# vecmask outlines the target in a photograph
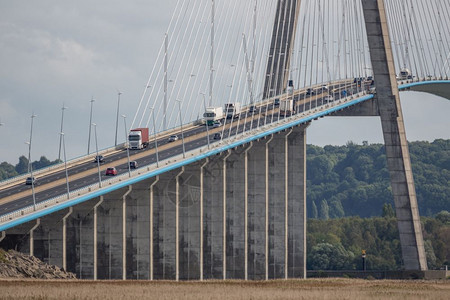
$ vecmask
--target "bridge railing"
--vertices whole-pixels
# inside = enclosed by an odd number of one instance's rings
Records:
[[[33,170],[33,176],[36,177],[43,174],[48,174],[52,172],[60,171],[60,170],[64,169],[64,160],[63,162],[52,165],[41,169]],[[19,183],[20,182],[24,183],[26,178],[30,176],[30,173],[26,173],[1,181],[0,182],[0,189],[4,188],[10,185]],[[97,153],[90,153],[90,154],[71,159],[67,161],[68,166],[73,166],[80,163],[84,163],[94,159]],[[122,143],[115,146],[103,149],[99,151],[99,155],[103,155],[112,153],[123,150],[125,146],[125,143]]]
[[[33,176],[37,177],[41,175],[47,175],[53,172],[60,171],[64,169],[64,160],[63,162],[39,169],[33,170]],[[26,178],[30,177],[30,173],[26,173],[1,181],[0,182],[0,189],[6,188],[12,185],[24,183]],[[93,160],[98,153],[89,153],[91,154],[81,156],[71,159],[67,161],[67,167],[69,168],[74,166],[80,164]],[[105,155],[114,153],[125,149],[126,143],[121,143],[116,146],[114,146],[99,150],[99,155]],[[178,127],[174,127],[162,132],[157,133],[156,136],[157,139],[167,137],[180,129]],[[192,122],[184,125],[186,130],[201,123],[198,119]],[[154,135],[150,136],[154,138]]]

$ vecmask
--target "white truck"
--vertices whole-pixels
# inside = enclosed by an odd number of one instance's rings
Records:
[[[129,149],[133,150],[137,150],[142,149],[147,147],[149,143],[149,129],[147,128],[138,128],[130,130],[128,138],[129,144]]]
[[[224,117],[224,113],[222,107],[207,107],[205,112],[203,116],[205,121],[205,123],[207,126],[211,126],[217,121],[219,121],[223,119]]]
[[[283,116],[289,116],[293,114],[294,112],[294,106],[293,95],[294,89],[293,84],[293,80],[288,80],[288,85],[286,89],[286,96],[280,100],[280,115]]]
[[[227,119],[229,119],[233,118],[237,116],[241,113],[241,104],[238,102],[234,102],[236,103],[226,103],[224,107],[225,107],[225,111]]]

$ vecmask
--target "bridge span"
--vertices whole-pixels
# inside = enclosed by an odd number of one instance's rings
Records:
[[[23,185],[24,176],[0,183],[0,241],[77,274],[78,278],[107,279],[162,279],[179,280],[304,278],[306,274],[306,132],[310,122],[326,116],[379,116],[382,124],[401,241],[404,268],[408,270],[427,270],[426,261],[414,185],[398,93],[404,89],[432,93],[450,99],[448,76],[413,76],[408,69],[404,77],[397,78],[384,1],[362,0],[361,10],[364,16],[371,67],[373,75],[332,80],[322,83],[306,85],[291,94],[286,92],[290,79],[291,55],[295,46],[295,33],[299,23],[300,0],[278,1],[265,73],[262,100],[253,101],[251,55],[245,51],[250,101],[235,118],[225,119],[219,128],[210,128],[197,121],[157,133],[155,128],[147,149],[131,151],[129,158],[123,144],[103,151],[106,162],[101,167],[93,161],[95,154],[67,162],[36,173],[37,181],[30,188]],[[212,97],[214,73],[213,42],[211,44],[210,101]],[[119,175],[107,179],[103,173],[106,168],[116,166]],[[167,60],[165,60],[164,99],[167,95]],[[280,107],[290,101],[294,108],[289,114]],[[128,160],[136,161],[140,167],[134,171],[129,169]],[[172,143],[167,139],[172,134],[182,138]],[[166,124],[166,107],[164,107],[164,128]],[[214,42],[214,25],[210,39]],[[211,18],[214,22],[214,0]]]

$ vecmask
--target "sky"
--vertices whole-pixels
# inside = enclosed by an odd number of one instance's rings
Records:
[[[99,149],[114,145],[118,91],[122,92],[120,99],[120,115],[125,114],[129,126],[158,53],[177,0],[158,1],[150,0],[108,1],[104,0],[88,1],[64,1],[48,0],[32,1],[18,0],[12,1],[0,0],[0,124],[0,162],[6,161],[15,165],[20,155],[28,156],[28,141],[30,137],[31,114],[35,114],[33,126],[32,159],[36,160],[43,155],[52,160],[58,157],[62,105],[68,107],[64,112],[64,132],[68,159],[78,157],[87,153],[91,98],[96,100],[93,105],[93,122],[97,124],[98,144]],[[400,93],[408,141],[433,140],[439,138],[450,139],[450,101],[431,95],[412,92]],[[382,143],[381,125],[378,118],[356,117],[346,118],[329,117],[313,122],[307,133],[307,142],[316,145],[341,145],[351,141],[360,144],[364,141],[371,143]],[[123,119],[119,118],[118,142],[123,142],[125,138]],[[96,148],[93,139],[90,146],[91,151]]]

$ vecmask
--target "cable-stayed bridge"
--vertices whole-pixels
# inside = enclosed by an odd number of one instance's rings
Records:
[[[93,163],[96,153],[33,173],[38,180],[30,186],[24,186],[25,175],[0,184],[1,239],[52,263],[74,272],[81,278],[110,279],[262,279],[305,277],[306,196],[305,139],[308,123],[326,116],[380,116],[383,130],[401,240],[404,268],[408,270],[426,270],[426,260],[398,92],[404,90],[414,90],[432,93],[450,99],[449,76],[450,46],[448,28],[449,4],[442,1],[288,1],[213,1],[179,1],[138,105],[131,127],[151,128],[147,149],[126,151],[123,145],[100,151],[107,161],[103,164]],[[210,107],[231,108],[231,118],[224,117],[214,126],[204,125],[203,113]],[[116,167],[119,174],[109,179],[104,174],[106,167]],[[136,171],[129,168],[128,160],[136,161],[139,167]]]

